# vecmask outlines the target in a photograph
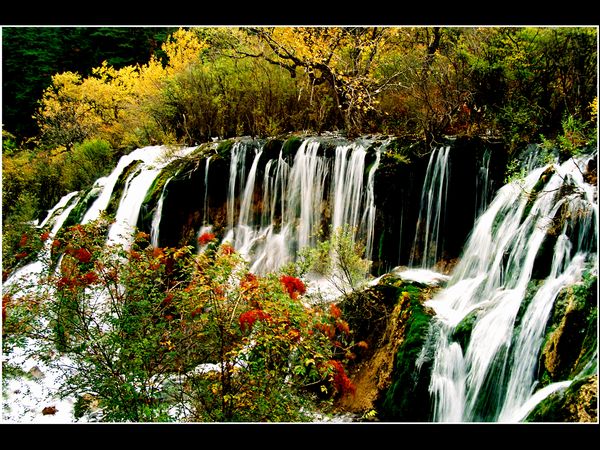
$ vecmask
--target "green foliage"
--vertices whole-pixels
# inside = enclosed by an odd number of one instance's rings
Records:
[[[346,225],[330,232],[328,239],[321,238],[319,243],[313,248],[304,250],[300,258],[301,263],[306,269],[327,279],[341,294],[346,295],[357,290],[367,279],[371,262],[363,258],[364,252],[364,245],[360,242],[355,240],[355,234],[349,226]]]
[[[3,280],[8,276],[9,272],[17,266],[26,262],[35,257],[38,251],[42,246],[40,238],[41,231],[32,223],[37,219],[38,199],[33,195],[27,192],[23,192],[19,197],[15,205],[11,207],[3,216],[2,245],[2,254]]]
[[[62,173],[62,182],[68,192],[89,187],[99,178],[106,175],[108,170],[111,168],[114,161],[113,150],[108,142],[100,139],[94,139],[75,145],[73,151],[69,153],[65,161]]]
[[[596,145],[596,129],[593,122],[585,121],[572,115],[568,115],[561,121],[561,134],[557,135],[555,139],[548,139],[541,134],[542,148],[554,150],[558,152],[561,160],[565,160],[571,157],[579,155],[592,145]]]

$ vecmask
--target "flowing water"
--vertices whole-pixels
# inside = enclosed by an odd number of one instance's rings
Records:
[[[598,209],[593,197],[593,187],[582,180],[582,162],[570,160],[548,173],[544,167],[533,170],[522,183],[513,182],[500,189],[495,198],[478,220],[464,249],[462,257],[447,287],[427,303],[436,313],[430,332],[436,336],[430,391],[435,403],[434,420],[444,422],[497,421],[512,422],[520,420],[542,397],[536,390],[535,372],[546,325],[555,300],[561,289],[580,281],[584,270],[591,268],[597,272],[595,237],[597,233]],[[548,233],[557,235],[550,271],[527,306],[523,304],[541,246],[548,243]],[[454,336],[454,331],[474,314],[474,320],[466,349],[461,346]],[[540,176],[547,180],[538,195],[525,195],[538,189]],[[546,395],[568,383],[544,389]],[[517,315],[524,308],[520,326],[516,327]],[[580,227],[572,227],[571,218],[579,219]]]
[[[415,240],[409,264],[411,267],[432,268],[438,261],[441,251],[443,236],[439,231],[446,211],[445,208],[448,189],[450,146],[435,148],[430,157],[422,191],[420,212],[416,227],[417,227]]]
[[[333,156],[324,156],[319,139],[305,139],[290,162],[281,152],[278,158],[264,162],[263,180],[256,179],[263,149],[256,149],[249,170],[247,166],[248,147],[243,144],[233,146],[229,174],[227,207],[228,229],[223,241],[229,241],[250,263],[252,272],[262,274],[275,270],[292,261],[302,249],[316,245],[319,233],[328,224],[335,230],[343,226],[349,226],[355,240],[362,239],[366,246],[365,256],[370,257],[373,244],[373,232],[375,216],[374,189],[374,175],[379,163],[379,150],[375,155],[375,161],[369,168],[365,167],[367,148],[365,144],[357,143],[337,145]],[[260,197],[260,208],[255,204]]]

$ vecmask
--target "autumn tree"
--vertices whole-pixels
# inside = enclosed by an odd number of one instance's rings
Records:
[[[287,70],[293,79],[302,74],[308,78],[311,91],[319,85],[327,85],[330,89],[343,126],[350,135],[361,132],[368,114],[376,109],[379,92],[395,77],[395,73],[383,79],[375,76],[378,64],[392,40],[395,30],[391,28],[370,27],[251,27],[245,31],[251,36],[257,37],[263,45],[251,51],[236,50],[246,56],[262,58]]]
[[[169,131],[161,121],[161,90],[168,79],[187,69],[189,65],[199,57],[204,45],[193,30],[179,29],[161,46],[167,63],[165,65],[158,56],[152,56],[147,64],[124,67],[117,69],[105,62],[93,69],[91,75],[84,78],[79,74],[72,72],[63,72],[53,76],[51,86],[44,91],[36,116],[43,140],[47,145],[56,147],[62,145],[70,149],[77,142],[81,142],[87,138],[106,138],[116,147],[130,146],[140,146],[157,138],[163,142],[169,140]]]

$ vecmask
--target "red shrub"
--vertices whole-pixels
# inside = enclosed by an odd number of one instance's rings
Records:
[[[87,285],[93,284],[97,282],[99,278],[98,277],[94,272],[88,272],[81,276],[80,281],[81,279],[82,284]]]
[[[28,237],[26,234],[22,234],[22,235],[19,242],[19,247],[23,247],[27,245]]]
[[[298,294],[303,295],[306,291],[306,287],[302,281],[298,278],[286,275],[282,275],[280,279],[280,283],[281,282],[291,298],[295,300],[298,296]]]
[[[271,316],[267,313],[262,310],[258,309],[254,309],[243,313],[239,316],[239,320],[240,328],[243,332],[249,331],[257,320],[261,320],[268,321]]]
[[[335,388],[341,395],[345,395],[350,394],[354,395],[356,391],[356,387],[348,377],[345,372],[344,368],[340,362],[335,360],[330,360],[329,365],[334,369],[333,378],[333,383]]]
[[[49,237],[50,236],[50,232],[46,231],[40,235],[40,239],[42,242],[46,241]]]
[[[15,256],[16,259],[19,260],[25,258],[28,254],[27,252],[23,251],[24,252],[17,253]]]
[[[216,237],[214,233],[206,232],[204,233],[198,237],[198,243],[201,245],[205,245],[215,240]]]
[[[80,263],[86,263],[90,262],[92,255],[87,249],[83,248],[79,248],[75,250],[74,250],[72,254]]]

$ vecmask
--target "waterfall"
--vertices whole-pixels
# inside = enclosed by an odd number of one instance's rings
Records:
[[[56,235],[63,225],[72,210],[77,204],[79,192],[75,191],[63,196],[49,212],[45,219],[37,228],[41,229],[51,224],[48,236],[45,241],[42,250],[35,260],[16,270],[3,284],[4,289],[18,282],[20,286],[27,285],[36,286],[38,277],[44,269],[44,265],[50,259],[51,247],[52,242]]]
[[[483,154],[482,162],[477,175],[475,186],[475,221],[482,212],[486,210],[488,205],[490,184],[489,173],[489,167],[491,155],[487,149]]]
[[[151,240],[151,245],[155,247],[159,247],[159,239],[160,225],[162,218],[162,213],[166,190],[168,184],[172,177],[170,177],[165,181],[162,192],[153,215],[152,219],[150,236]]]
[[[450,146],[435,148],[430,157],[422,191],[421,202],[414,243],[409,265],[425,268],[431,268],[437,263],[441,253],[440,227],[445,211],[446,198],[448,189],[449,169],[448,162]]]
[[[365,256],[370,258],[373,245],[373,232],[375,219],[374,178],[380,159],[379,151],[375,152],[374,162],[366,168],[367,147],[364,143],[337,144],[329,156],[323,148],[322,141],[315,138],[307,138],[302,141],[293,158],[284,155],[282,149],[276,158],[264,160],[262,145],[255,149],[241,142],[232,145],[227,194],[227,226],[223,240],[229,242],[249,261],[252,271],[263,274],[277,269],[294,260],[300,250],[316,245],[319,233],[329,226],[333,229],[349,226],[355,239],[365,240]]]
[[[207,224],[208,222],[209,211],[208,196],[208,183],[209,167],[212,156],[209,156],[206,160],[205,168],[204,181],[204,191],[203,214],[203,224]]]
[[[430,388],[435,404],[434,420],[455,422],[466,421],[517,421],[524,413],[524,408],[532,407],[532,398],[541,399],[536,391],[535,370],[545,327],[555,300],[561,289],[580,280],[587,263],[595,259],[593,244],[597,231],[598,211],[593,199],[593,188],[584,182],[576,161],[571,160],[559,166],[555,165],[534,169],[521,184],[514,182],[501,188],[487,209],[478,219],[448,286],[427,303],[436,313],[430,330],[437,338]],[[539,250],[551,228],[557,236],[550,270],[525,310],[519,327],[515,326],[517,315],[523,304]],[[461,346],[452,335],[468,319],[475,317],[466,349]],[[581,218],[579,235],[573,236],[567,221],[557,229],[558,217]],[[540,191],[540,180],[547,180]],[[544,392],[550,393],[554,389],[548,388]]]

